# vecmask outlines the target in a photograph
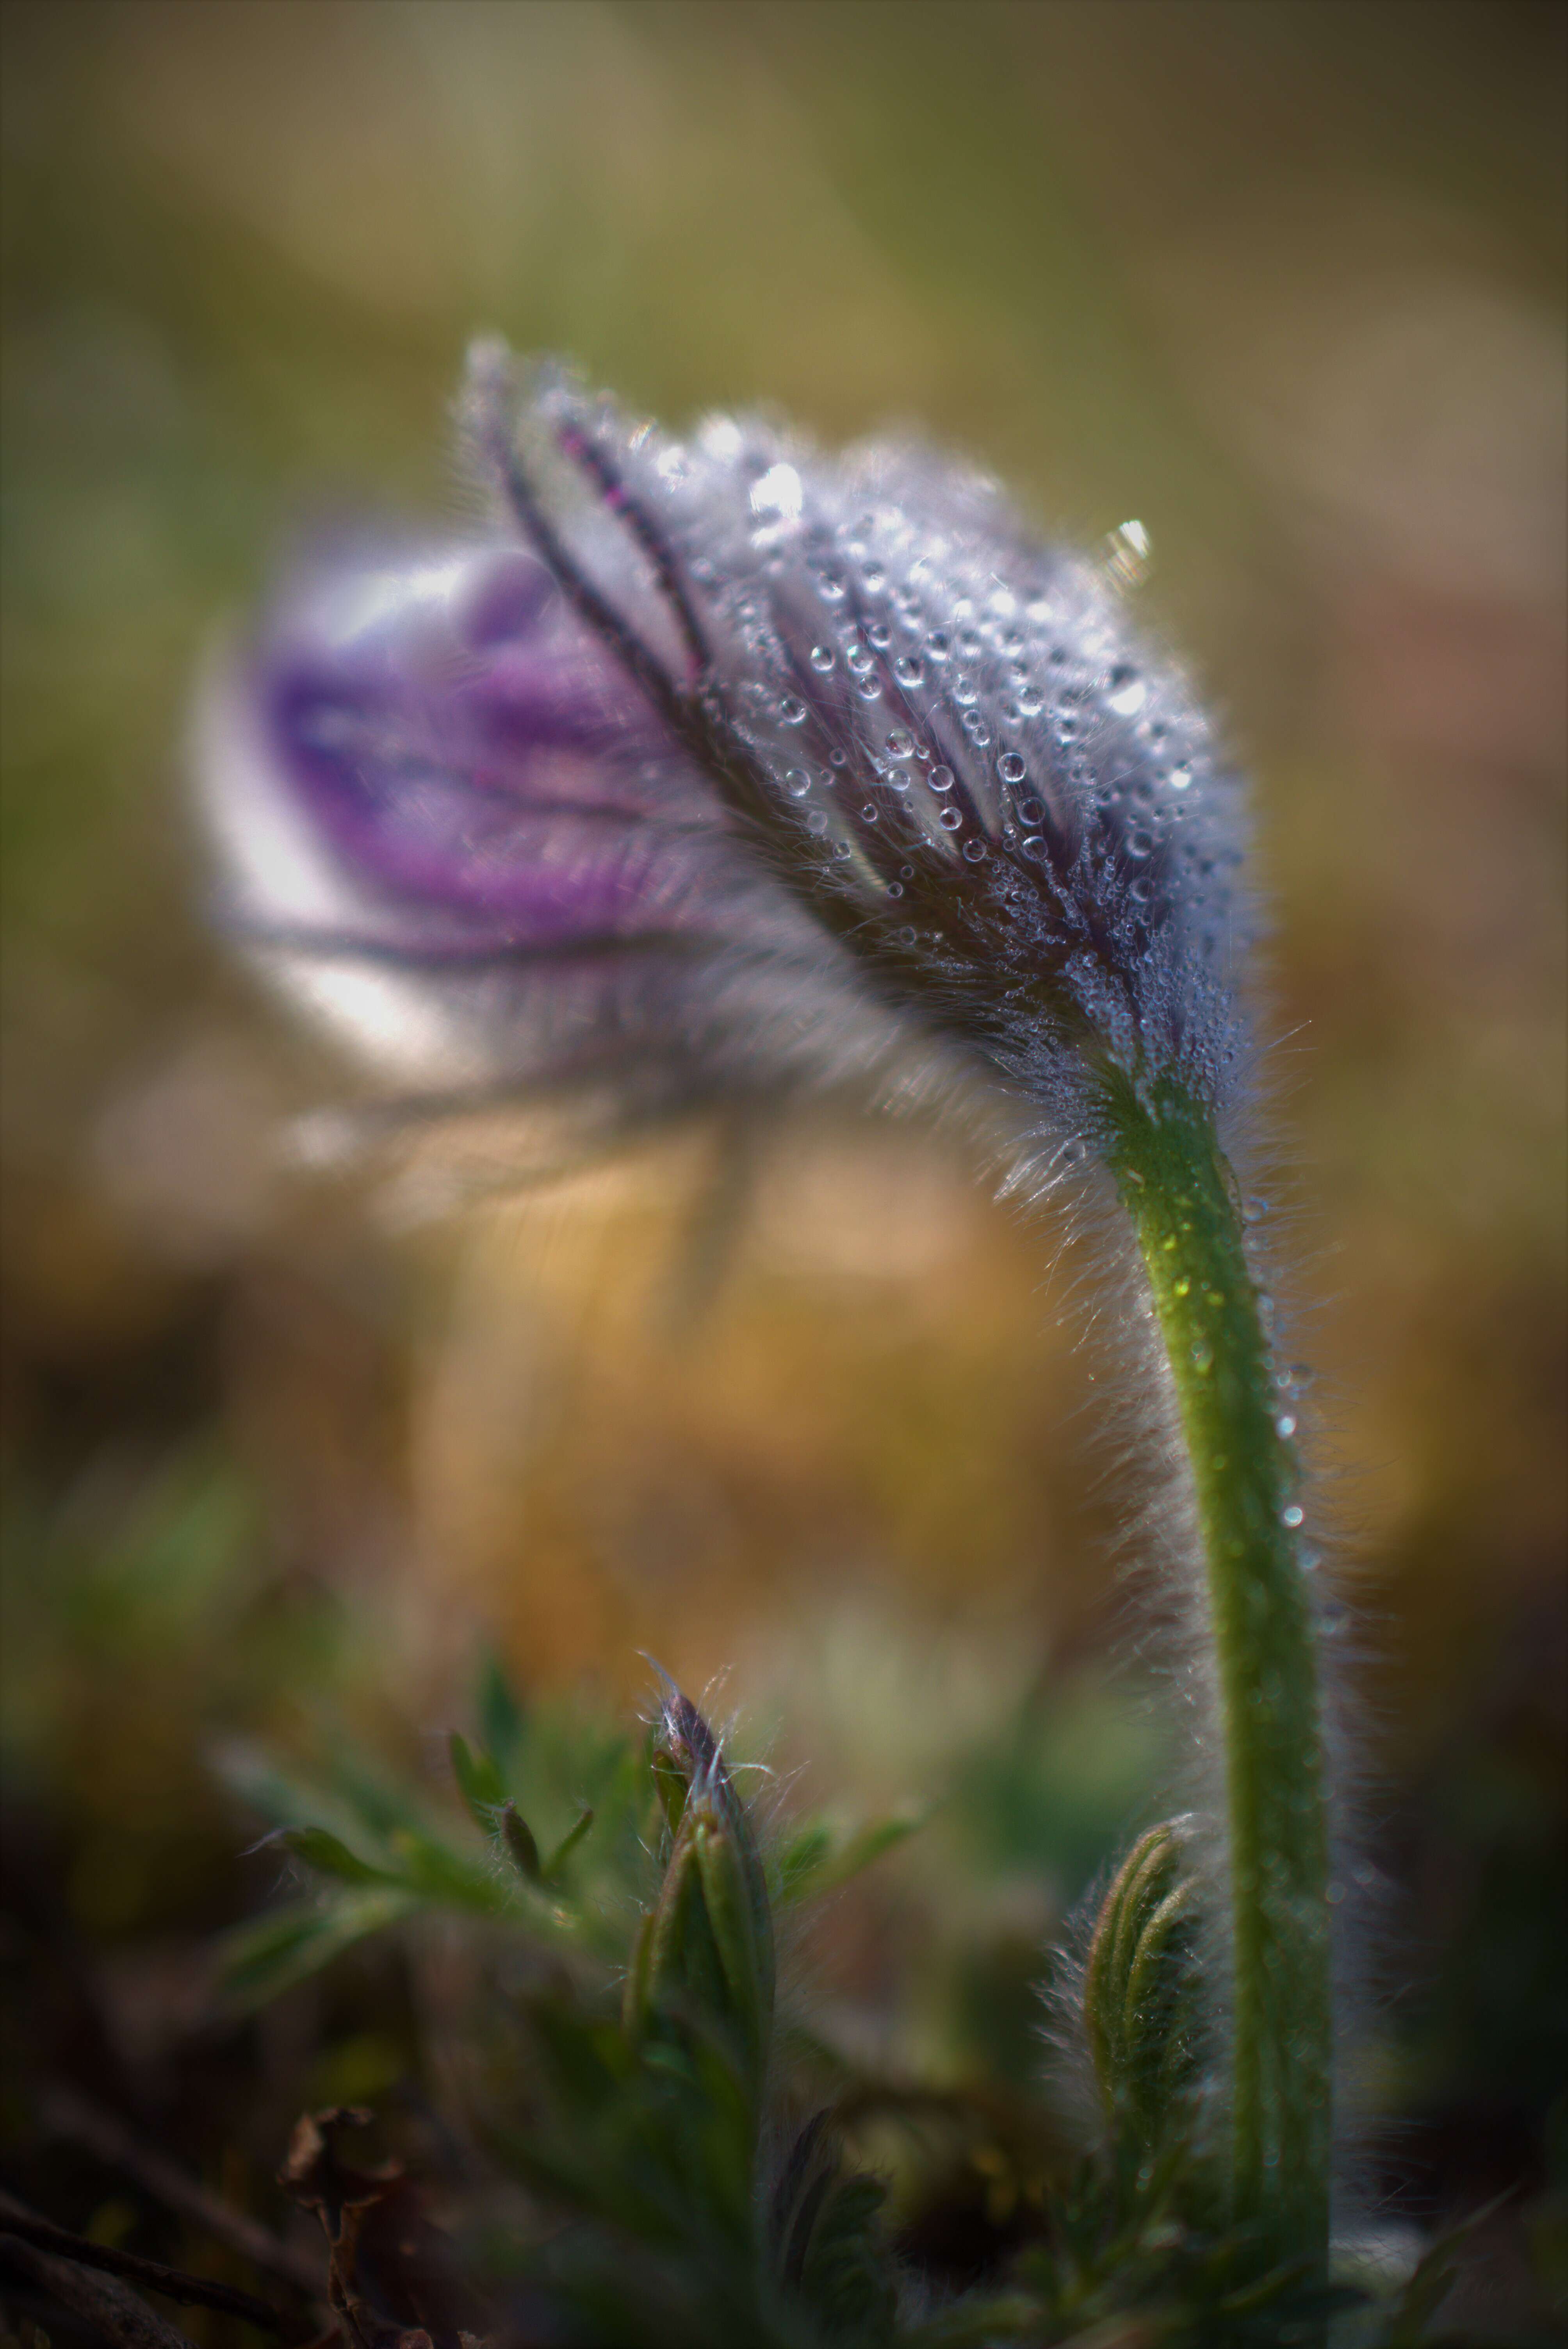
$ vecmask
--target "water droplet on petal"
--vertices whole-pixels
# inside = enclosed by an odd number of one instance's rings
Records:
[[[812,647],[809,656],[811,667],[824,674],[831,670],[835,664],[836,657],[832,647],[823,645],[817,645]]]
[[[949,831],[956,831],[962,827],[963,816],[957,808],[950,806],[941,810],[938,821],[943,828]]]
[[[1288,1440],[1295,1435],[1297,1426],[1297,1421],[1295,1415],[1287,1413],[1280,1414],[1275,1421],[1275,1432],[1282,1439]]]
[[[924,674],[923,665],[918,657],[907,655],[899,657],[894,664],[894,674],[900,682],[906,685],[915,685],[921,682]]]
[[[964,845],[963,854],[969,862],[977,863],[985,859],[987,853],[985,843],[978,840],[973,839]]]
[[[1120,714],[1130,716],[1141,708],[1147,698],[1147,685],[1135,669],[1127,664],[1119,664],[1111,670],[1108,683],[1107,698],[1109,708]]]
[[[791,769],[785,773],[784,780],[785,787],[790,796],[798,799],[805,797],[810,790],[810,776],[802,769]]]
[[[997,771],[1004,781],[1016,784],[1024,781],[1027,771],[1025,760],[1016,752],[1006,752],[997,761]]]
[[[933,768],[927,781],[932,791],[938,793],[944,793],[952,789],[954,780],[954,771],[946,764],[940,764]]]
[[[795,697],[784,697],[779,706],[779,718],[781,724],[791,727],[799,725],[804,721],[808,714],[806,703]]]
[[[1304,1522],[1305,1513],[1301,1506],[1292,1503],[1283,1509],[1280,1514],[1280,1521],[1286,1527],[1293,1530],[1299,1527]]]

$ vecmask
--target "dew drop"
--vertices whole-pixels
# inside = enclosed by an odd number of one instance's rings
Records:
[[[829,825],[829,818],[827,812],[821,810],[813,810],[807,815],[807,825],[810,832],[820,837],[826,833]]]
[[[904,760],[912,755],[913,746],[910,735],[902,729],[893,729],[885,738],[884,748],[889,757],[894,760]]]
[[[899,942],[907,947],[913,946],[916,940],[916,932],[913,926],[906,925],[901,927],[896,934]]]
[[[1025,760],[1016,752],[1006,752],[997,761],[997,771],[1004,781],[1016,784],[1024,781],[1027,771]]]
[[[1033,718],[1039,714],[1044,706],[1043,696],[1036,686],[1031,683],[1021,685],[1016,697],[1017,706],[1021,715],[1026,718]]]
[[[849,646],[845,657],[847,665],[853,673],[861,674],[869,670],[874,666],[872,657],[864,645],[857,640]]]
[[[810,790],[810,777],[803,769],[791,769],[787,771],[784,777],[785,787],[790,796],[798,799],[805,797]]]
[[[1212,1367],[1213,1356],[1212,1349],[1204,1341],[1199,1341],[1191,1347],[1191,1357],[1194,1370],[1200,1375],[1207,1375]]]
[[[1190,787],[1193,779],[1192,770],[1190,765],[1181,764],[1172,768],[1170,773],[1169,780],[1171,789],[1178,791],[1184,791]]]
[[[891,640],[891,630],[885,623],[874,623],[867,626],[865,632],[869,643],[879,650],[885,649]]]
[[[850,843],[841,840],[834,844],[832,854],[834,860],[841,862],[846,861],[851,856],[851,849]]]
[[[1128,891],[1129,900],[1141,907],[1150,904],[1152,895],[1151,884],[1145,878],[1140,877],[1130,884]]]
[[[927,650],[931,658],[937,663],[944,663],[950,657],[950,640],[946,631],[938,629],[931,632],[926,638]]]
[[[951,689],[953,701],[961,707],[968,707],[977,700],[977,693],[971,678],[965,673],[957,673],[953,678]]]
[[[1280,1514],[1280,1522],[1288,1529],[1296,1529],[1304,1523],[1305,1510],[1298,1505],[1292,1503],[1283,1509]]]
[[[962,828],[963,817],[957,807],[948,806],[941,811],[938,821],[944,829],[952,832]]]
[[[836,657],[832,647],[823,645],[817,645],[812,647],[809,657],[811,667],[818,671],[824,674],[831,670],[835,665]]]
[[[965,859],[973,863],[977,863],[985,859],[987,852],[985,843],[978,840],[971,840],[965,845],[962,853]]]
[[[1190,1294],[1191,1284],[1190,1278],[1184,1277],[1177,1281],[1174,1285],[1174,1293],[1179,1297],[1183,1298]]]
[[[1275,1432],[1283,1439],[1287,1440],[1295,1435],[1297,1426],[1297,1419],[1294,1414],[1286,1413],[1279,1415],[1275,1421]]]
[[[924,675],[923,664],[917,657],[906,655],[899,657],[894,664],[894,674],[900,682],[906,685],[915,685],[921,682]]]
[[[791,727],[803,723],[808,714],[807,705],[796,697],[785,697],[779,705],[779,718],[781,724]]]
[[[1127,664],[1119,664],[1110,671],[1107,698],[1109,708],[1121,715],[1130,716],[1142,707],[1147,698],[1147,685],[1135,669]]]
[[[1025,856],[1034,859],[1044,858],[1046,852],[1046,843],[1042,836],[1037,833],[1024,836],[1019,843],[1019,850]]]
[[[888,884],[886,889],[886,895],[892,899],[901,899],[904,894],[903,883],[898,881],[894,881]]]
[[[939,764],[933,769],[928,780],[931,790],[938,793],[945,793],[953,788],[954,778],[954,771],[946,764]]]
[[[976,709],[965,712],[962,722],[967,734],[977,748],[982,749],[988,747],[992,739],[992,730],[988,723]]]
[[[1124,845],[1128,856],[1140,860],[1150,854],[1153,846],[1153,836],[1149,831],[1140,827],[1135,827],[1127,834]]]
[[[882,692],[882,687],[880,681],[873,677],[861,678],[857,686],[857,692],[861,698],[869,702],[881,699]]]

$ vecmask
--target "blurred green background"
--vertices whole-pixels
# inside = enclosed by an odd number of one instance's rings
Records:
[[[14,1978],[6,2129],[36,2152],[37,2081],[85,2063],[147,2127],[260,2176],[294,2099],[386,2088],[418,2065],[407,1999],[371,1976],[244,2027],[211,2005],[201,1937],[264,1898],[275,1876],[203,1757],[217,1731],[244,1726],[286,1748],[330,1725],[420,1758],[486,1637],[528,1687],[624,1699],[645,1681],[641,1647],[696,1686],[725,1666],[724,1706],[847,1805],[948,1793],[924,1836],[829,1918],[817,1967],[847,2038],[976,2076],[1029,2062],[1027,1982],[1043,1940],[1115,1840],[1161,1796],[1159,1708],[1116,1666],[1127,1640],[1119,1499],[1068,1257],[991,1203],[950,1144],[840,1117],[800,1118],[754,1152],[722,1278],[692,1300],[705,1205],[725,1179],[724,1137],[679,1133],[524,1197],[443,1210],[502,1158],[504,1136],[424,1137],[357,1185],[280,1172],[275,1136],[351,1080],[231,974],[206,930],[181,778],[192,674],[215,627],[259,593],[292,528],[325,510],[469,511],[446,412],[468,336],[560,350],[672,419],[713,404],[774,401],[830,440],[909,420],[972,451],[1014,484],[1044,529],[1090,544],[1135,516],[1154,556],[1145,624],[1183,649],[1253,775],[1270,886],[1280,1215],[1294,1348],[1315,1366],[1323,1503],[1351,1610],[1369,1857],[1375,2018],[1355,2071],[1373,2190],[1420,2217],[1520,2189],[1487,2240],[1497,2305],[1527,2291],[1521,2237],[1568,2190],[1563,1991],[1564,13],[1439,0],[12,0],[4,12],[5,1751]]]

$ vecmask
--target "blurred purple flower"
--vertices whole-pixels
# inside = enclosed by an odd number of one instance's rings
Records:
[[[536,554],[494,539],[440,546],[343,550],[294,575],[250,645],[216,669],[199,704],[195,759],[206,813],[226,875],[224,922],[270,975],[407,1083],[438,1095],[608,1081],[625,1116],[746,1085],[761,1039],[769,1071],[864,1067],[890,1040],[809,918],[740,848],[721,801],[617,659],[571,609]]]
[[[198,759],[242,933],[279,978],[420,1083],[453,1090],[605,1079],[631,1114],[720,1092],[886,1070],[920,1037],[984,1062],[1058,1133],[1084,1124],[1083,1069],[1096,1059],[1180,1075],[1219,1107],[1238,1047],[1234,968],[1250,926],[1230,878],[1242,855],[1240,796],[1183,685],[1131,638],[1118,590],[1102,569],[1032,539],[990,482],[915,446],[875,442],[832,459],[764,420],[713,419],[685,443],[621,415],[552,367],[524,374],[490,345],[472,358],[464,422],[515,534],[434,550],[341,555],[289,585],[250,651],[226,667],[205,699]]]

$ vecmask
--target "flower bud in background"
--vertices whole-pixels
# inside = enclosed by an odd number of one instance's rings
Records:
[[[672,1689],[655,1732],[654,1765],[672,1837],[659,1895],[640,1930],[625,1986],[624,2011],[627,2031],[639,2039],[671,2024],[716,2023],[732,2039],[750,2095],[755,2100],[766,2071],[771,2037],[774,1995],[774,1946],[770,1900],[754,1832],[707,1724],[687,1698]]]
[[[861,1073],[890,1049],[891,1029],[810,918],[740,848],[725,805],[619,661],[574,612],[534,553],[491,538],[438,546],[354,546],[302,566],[285,583],[251,641],[213,667],[196,712],[195,761],[204,812],[226,875],[222,917],[269,976],[405,1088],[453,1099],[542,1087],[608,1087],[624,1119],[789,1077]]]

